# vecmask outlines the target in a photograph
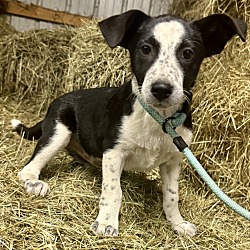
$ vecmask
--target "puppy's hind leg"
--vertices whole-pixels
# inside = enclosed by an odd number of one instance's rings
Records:
[[[19,172],[19,179],[23,182],[27,192],[31,194],[35,194],[37,196],[41,196],[43,197],[49,193],[49,185],[43,181],[39,180],[39,176],[42,169],[57,152],[67,146],[70,140],[71,135],[71,131],[64,124],[60,122],[56,122],[54,126],[44,131],[37,144],[33,154],[27,165]]]

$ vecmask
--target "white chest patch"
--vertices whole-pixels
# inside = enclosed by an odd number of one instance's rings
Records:
[[[151,92],[152,85],[156,82],[159,81],[167,82],[173,86],[173,93],[168,100],[168,104],[174,105],[183,101],[183,85],[184,73],[182,68],[177,58],[176,52],[178,47],[182,42],[185,35],[185,28],[180,22],[176,21],[171,21],[169,22],[163,22],[156,25],[153,32],[153,36],[160,46],[159,54],[152,66],[150,67],[145,76],[141,92],[146,102],[150,104],[154,104],[155,100]]]
[[[146,171],[150,170],[171,159],[174,153],[178,152],[177,148],[173,143],[169,135],[165,134],[162,130],[161,126],[142,108],[141,104],[136,100],[134,106],[134,110],[130,115],[123,118],[119,139],[115,149],[122,153],[124,157],[125,161],[124,166],[124,170],[129,170]],[[183,137],[187,144],[191,144],[192,135],[191,131],[181,126],[177,128],[177,132]],[[169,109],[165,110],[162,114],[165,118],[173,115],[176,111],[176,107],[170,107]]]

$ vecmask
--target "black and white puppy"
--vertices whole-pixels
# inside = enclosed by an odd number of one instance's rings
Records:
[[[133,80],[117,88],[104,88],[80,90],[63,95],[52,102],[44,119],[31,128],[27,128],[17,120],[12,120],[13,127],[19,134],[23,133],[27,139],[39,139],[34,152],[29,162],[19,173],[19,178],[24,183],[27,193],[43,196],[47,195],[49,191],[49,185],[39,179],[40,172],[52,157],[60,150],[66,148],[73,155],[79,156],[93,164],[102,164],[102,190],[99,206],[99,213],[91,228],[95,233],[107,236],[118,236],[118,217],[122,199],[122,192],[120,182],[120,177],[123,170],[148,171],[159,166],[162,181],[163,201],[163,208],[167,218],[175,231],[193,236],[196,232],[196,227],[181,216],[178,206],[178,182],[181,166],[182,155],[177,149],[168,135],[164,134],[160,125],[151,118],[138,101],[136,95],[140,96],[146,103],[150,105],[166,118],[170,117],[178,111],[186,112],[187,118],[183,126],[177,127],[177,131],[189,146],[192,140],[190,107],[191,101],[189,93],[195,82],[201,62],[204,58],[221,52],[228,40],[237,34],[244,42],[247,28],[245,22],[235,19],[223,14],[212,15],[195,21],[186,21],[176,16],[166,15],[151,17],[138,10],[133,10],[111,17],[99,23],[101,31],[110,47],[115,47],[119,45],[129,50],[133,75]]]

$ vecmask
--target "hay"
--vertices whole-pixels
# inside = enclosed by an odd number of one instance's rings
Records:
[[[63,28],[49,31],[45,30],[35,31],[31,31],[3,37],[0,41],[0,66],[2,70],[0,77],[0,89],[2,93],[11,92],[16,92],[20,99],[28,98],[38,92],[46,98],[46,104],[50,103],[51,99],[66,92],[72,91],[74,89],[102,86],[116,86],[124,83],[126,77],[125,68],[128,72],[129,59],[125,50],[118,49],[112,50],[105,44],[104,40],[97,27],[95,22],[91,22],[84,27],[80,28]]]
[[[181,0],[179,1],[174,1],[174,3],[172,7],[172,12],[185,18],[197,18],[204,17],[210,14],[221,13],[225,13],[235,18],[239,18],[245,20],[245,21],[249,21],[250,15],[250,6],[247,0],[231,0],[227,1],[223,0],[210,0],[206,1],[186,0]]]
[[[216,181],[233,193],[236,192],[238,196],[249,197],[248,190],[250,185],[249,152],[249,137],[250,131],[249,127],[250,115],[250,109],[248,104],[250,101],[250,87],[249,83],[250,79],[249,61],[250,49],[248,36],[246,44],[242,44],[239,38],[235,38],[230,41],[220,56],[213,57],[204,61],[197,82],[194,92],[194,119],[196,127],[196,134],[194,140],[193,148],[201,161]],[[216,12],[229,13],[234,17],[245,19],[249,24],[250,4],[245,1],[219,1],[211,0],[209,5],[204,1],[200,2],[189,0],[191,1],[183,1],[182,4],[193,3],[192,8],[184,13],[187,18],[193,18],[197,17],[197,9],[205,10],[203,17]],[[237,185],[237,191],[231,188]],[[240,183],[239,187],[236,183]]]
[[[93,236],[89,229],[89,225],[96,218],[101,187],[101,174],[100,169],[74,162],[64,151],[53,159],[43,173],[42,178],[51,184],[51,194],[45,199],[28,196],[17,181],[17,173],[29,158],[34,147],[33,143],[20,139],[10,131],[9,120],[17,116],[27,124],[32,124],[42,118],[51,99],[65,92],[82,87],[117,86],[130,78],[128,54],[122,49],[111,50],[106,45],[94,22],[89,22],[84,28],[68,28],[51,31],[33,31],[8,35],[0,37],[0,165],[0,249],[164,249],[224,249],[245,250],[250,248],[249,235],[249,223],[224,206],[199,179],[195,172],[188,165],[183,164],[184,171],[181,177],[180,198],[180,208],[183,215],[198,226],[200,233],[193,239],[175,235],[166,221],[162,209],[162,196],[157,172],[150,174],[141,174],[123,173],[122,186],[124,193],[120,219],[120,237],[113,239]],[[249,37],[244,45],[239,39],[235,38],[227,46],[224,52],[220,55],[204,61],[194,91],[194,140],[192,150],[222,189],[243,206],[250,209],[249,133],[250,70],[249,64],[250,52]],[[173,11],[189,19],[204,16],[211,13],[224,12],[229,13],[235,17],[243,17],[249,24],[250,6],[249,1],[238,0],[214,0],[206,1],[182,0]]]
[[[15,28],[10,25],[7,23],[6,22],[6,17],[0,15],[0,38],[1,36],[10,35],[16,32]]]

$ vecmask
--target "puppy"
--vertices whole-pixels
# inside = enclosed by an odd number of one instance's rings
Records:
[[[99,23],[100,29],[106,41],[111,48],[121,46],[129,50],[133,75],[133,80],[117,88],[103,88],[80,90],[63,95],[52,102],[44,119],[31,128],[27,128],[17,120],[12,120],[12,125],[15,131],[28,139],[38,139],[37,145],[31,158],[27,164],[19,173],[19,177],[28,193],[43,196],[49,194],[49,185],[39,179],[40,172],[53,156],[60,150],[66,148],[71,154],[83,158],[94,165],[102,165],[102,190],[99,206],[99,214],[91,226],[94,233],[109,236],[118,236],[118,217],[122,199],[122,192],[120,182],[120,177],[123,170],[148,171],[159,166],[162,183],[163,199],[163,208],[167,218],[176,232],[192,236],[196,234],[196,227],[181,216],[178,206],[178,182],[181,166],[182,155],[177,149],[168,135],[164,134],[161,127],[143,108],[136,98],[137,95],[166,118],[173,116],[178,111],[187,113],[187,118],[182,126],[177,127],[176,131],[190,145],[192,138],[192,127],[190,107],[191,103],[191,89],[194,85],[200,66],[204,58],[221,52],[229,39],[236,35],[245,41],[247,27],[245,22],[235,19],[223,14],[216,14],[194,21],[186,21],[179,17],[168,15],[151,17],[138,10],[131,10],[122,14],[113,16]]]

